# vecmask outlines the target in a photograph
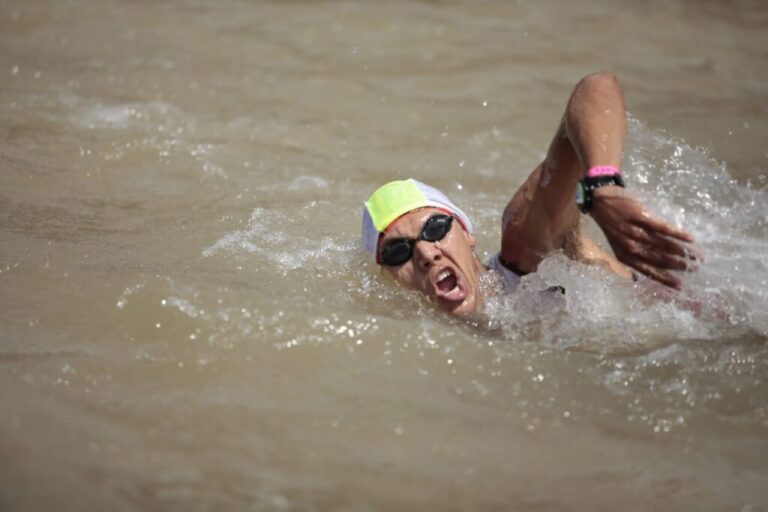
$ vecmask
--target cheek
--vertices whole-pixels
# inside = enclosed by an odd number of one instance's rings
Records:
[[[401,266],[393,268],[391,267],[386,267],[385,271],[397,281],[402,284],[411,288],[417,287],[416,279],[413,270],[413,265],[409,262]]]
[[[472,248],[462,233],[452,233],[450,239],[446,239],[446,242],[443,246],[443,250],[452,254],[462,259],[466,259],[467,255],[472,255]]]

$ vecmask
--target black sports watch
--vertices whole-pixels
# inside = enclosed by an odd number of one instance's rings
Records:
[[[593,199],[593,191],[601,186],[613,185],[626,187],[620,174],[591,177],[586,177],[578,181],[576,192],[576,203],[583,213],[588,213],[592,205]]]

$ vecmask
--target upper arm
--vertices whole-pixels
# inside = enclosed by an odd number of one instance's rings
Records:
[[[575,204],[574,197],[576,183],[581,175],[580,165],[573,147],[565,134],[564,125],[562,121],[549,148],[546,158],[529,176],[507,204],[502,219],[502,232],[501,255],[503,259],[511,263],[523,272],[533,272],[547,253],[553,250],[565,248],[567,235],[578,228],[580,214]]]
[[[617,80],[612,74],[603,72],[588,75],[577,84],[570,97],[562,119],[548,150],[545,160],[531,174],[524,184],[514,195],[505,209],[502,224],[502,258],[524,271],[533,271],[549,251],[566,248],[567,237],[574,235],[578,229],[580,216],[574,197],[576,185],[586,169],[594,165],[619,165],[626,126],[623,95]]]

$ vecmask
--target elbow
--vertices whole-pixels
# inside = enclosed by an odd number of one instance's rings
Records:
[[[573,91],[569,100],[566,112],[569,116],[573,116],[581,114],[593,107],[598,106],[605,109],[607,105],[619,104],[623,107],[624,102],[622,89],[617,78],[613,73],[606,71],[602,71],[585,76],[577,85]]]
[[[577,89],[587,90],[591,92],[603,92],[620,91],[621,89],[618,79],[615,74],[609,71],[600,71],[588,75],[581,79],[577,86]]]

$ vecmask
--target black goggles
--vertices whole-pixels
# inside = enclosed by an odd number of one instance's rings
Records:
[[[382,250],[379,259],[381,264],[389,266],[398,266],[404,264],[412,257],[415,244],[419,241],[435,242],[443,239],[449,233],[454,218],[449,215],[441,215],[431,216],[424,224],[419,235],[416,239],[399,238],[388,240]]]

